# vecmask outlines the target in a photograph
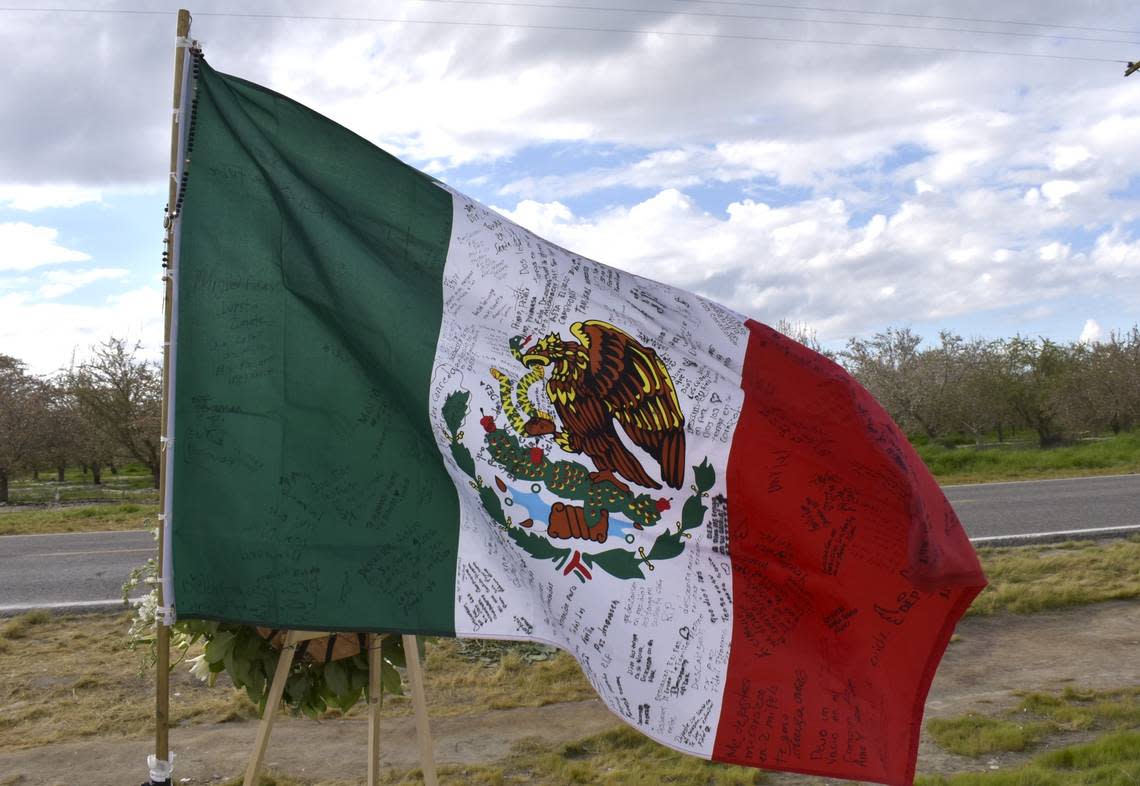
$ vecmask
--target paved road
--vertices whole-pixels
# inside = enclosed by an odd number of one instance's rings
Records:
[[[1074,536],[1097,535],[1101,531],[1124,527],[1140,531],[1140,474],[1119,476],[948,486],[943,488],[972,540],[983,543],[991,543],[1014,536],[1028,540],[1031,536],[1077,531]]]
[[[109,608],[121,603],[121,587],[133,568],[143,564],[155,552],[155,542],[151,531],[140,531],[0,536],[0,615],[18,612],[33,606],[77,610],[87,607]]]
[[[1140,532],[1140,475],[952,486],[944,488],[971,538],[980,543],[1001,543],[1012,537],[1033,541],[1043,534],[1069,533],[1078,538],[1126,527]],[[22,536],[0,536],[0,615],[15,613],[33,607],[66,608],[110,608],[119,603],[120,588],[131,569],[143,563],[155,548],[150,531]]]

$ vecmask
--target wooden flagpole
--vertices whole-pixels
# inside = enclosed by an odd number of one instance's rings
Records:
[[[380,719],[379,714],[382,702],[382,656],[383,636],[369,632],[367,639],[369,672],[368,691],[368,743],[367,786],[376,786],[379,779],[380,745]]]
[[[170,784],[169,713],[170,630],[163,616],[167,600],[161,578],[164,574],[165,516],[160,523],[158,545],[160,581],[157,585],[157,593],[159,614],[156,618],[157,659],[156,668],[155,743],[154,763],[151,767],[150,784]],[[168,266],[173,260],[175,224],[174,219],[180,185],[174,173],[178,172],[182,123],[189,122],[189,117],[179,117],[183,101],[182,90],[184,78],[185,49],[189,44],[191,16],[188,10],[180,9],[177,16],[172,110],[169,192],[165,225],[166,231],[166,258]],[[171,371],[170,367],[173,294],[173,269],[168,267],[164,280],[164,322],[162,432],[163,457],[160,463],[159,498],[165,512],[168,490],[168,481],[165,454],[169,444],[168,423]]]

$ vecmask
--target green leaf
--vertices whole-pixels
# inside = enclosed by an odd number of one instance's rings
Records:
[[[324,664],[323,675],[324,681],[328,688],[334,695],[339,696],[351,692],[351,685],[344,665],[339,661],[332,661]]]
[[[335,705],[343,712],[347,712],[361,699],[361,690],[358,689],[349,693],[338,696],[334,699]]]
[[[236,657],[234,648],[232,646],[223,660],[226,670],[235,686],[239,688],[243,687],[249,680],[250,662]]]
[[[287,680],[285,688],[285,696],[289,704],[295,707],[301,705],[306,701],[311,685],[311,675],[306,671],[295,671]]]
[[[705,514],[708,509],[702,502],[702,498],[698,495],[693,495],[687,499],[682,509],[681,521],[683,529],[692,529],[699,526],[703,522]]]
[[[512,540],[531,556],[537,559],[561,560],[569,556],[571,550],[567,547],[558,548],[545,538],[541,536],[527,531],[519,527],[511,527],[506,532]]]
[[[620,579],[645,578],[639,564],[640,560],[631,552],[623,549],[615,549],[595,554],[582,554],[583,561],[591,568],[595,565],[610,574]]]
[[[272,647],[268,640],[263,638],[252,628],[246,628],[238,636],[234,648],[236,657],[243,660],[252,661],[259,660],[263,651]]]
[[[267,678],[259,664],[255,664],[250,671],[250,679],[246,684],[245,688],[250,698],[255,704],[259,704],[266,688]]]
[[[400,675],[392,665],[382,662],[381,667],[381,681],[383,690],[388,693],[394,695],[403,695],[404,692]]]
[[[263,694],[255,689],[251,684],[245,684],[245,691],[250,701],[256,705],[260,705],[263,698]]]
[[[352,690],[359,691],[363,689],[367,686],[368,678],[368,669],[366,661],[363,665],[359,663],[358,659],[355,657],[348,661],[353,665],[349,672],[350,686]]]
[[[206,661],[212,665],[223,661],[232,648],[234,641],[234,634],[230,632],[220,632],[210,641],[206,645],[204,650]]]
[[[494,490],[489,486],[484,486],[478,491],[484,507],[496,522],[505,527],[506,525],[506,518],[502,508],[501,502]]]
[[[454,436],[459,432],[468,411],[468,405],[470,397],[470,391],[455,391],[448,395],[442,408],[442,413],[449,432]]]
[[[684,549],[684,543],[681,542],[681,537],[679,533],[672,531],[668,531],[659,535],[647,556],[650,561],[671,559],[682,553]]]
[[[469,477],[476,478],[476,470],[474,461],[469,449],[461,443],[457,442],[453,442],[450,447],[452,455],[460,469],[466,473]]]
[[[698,489],[701,493],[709,491],[715,483],[716,474],[714,469],[706,457],[700,465],[694,466],[695,483]]]
[[[384,639],[382,652],[383,658],[395,666],[402,668],[407,668],[406,657],[401,636],[390,636]]]

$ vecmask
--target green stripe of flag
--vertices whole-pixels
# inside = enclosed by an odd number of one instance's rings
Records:
[[[457,495],[433,439],[426,400],[442,310],[442,278],[451,230],[452,197],[433,181],[333,122],[278,94],[220,73],[199,61],[189,181],[183,202],[178,279],[172,527],[176,608],[180,617],[220,618],[282,627],[365,628],[452,633],[458,518]]]

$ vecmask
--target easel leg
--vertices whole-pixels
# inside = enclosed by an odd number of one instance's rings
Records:
[[[405,634],[402,639],[414,709],[421,764],[425,786],[438,786],[438,782],[434,760],[429,720],[424,689],[423,675],[415,636]]]
[[[282,648],[266,702],[265,709],[260,722],[253,752],[246,771],[242,786],[256,786],[259,774],[267,747],[274,720],[280,705],[298,641],[298,632],[290,631]]]
[[[381,669],[382,665],[381,651],[383,635],[369,633],[368,639],[369,689],[368,708],[369,728],[367,786],[376,786],[379,778],[380,740],[380,720],[379,715],[382,699]]]

